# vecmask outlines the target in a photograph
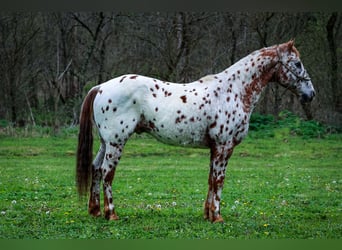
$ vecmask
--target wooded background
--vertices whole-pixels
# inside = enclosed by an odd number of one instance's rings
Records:
[[[342,13],[334,12],[271,13],[267,12],[149,12],[145,13],[103,12],[0,12],[0,121],[17,126],[23,126],[28,124],[55,127],[77,124],[81,103],[90,87],[120,75],[128,73],[140,74],[174,82],[188,82],[196,80],[205,75],[220,72],[251,52],[263,47],[285,42],[294,38],[296,47],[300,51],[302,61],[312,79],[317,95],[309,107],[303,108],[295,96],[274,83],[269,84],[256,108],[256,112],[277,116],[281,110],[288,110],[306,118],[311,118],[330,125],[341,126],[342,122],[342,55],[341,31]]]

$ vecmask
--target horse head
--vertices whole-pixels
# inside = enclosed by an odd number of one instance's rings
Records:
[[[299,52],[294,46],[294,41],[292,40],[288,42],[280,45],[276,47],[279,60],[279,68],[276,74],[277,82],[294,93],[299,97],[302,104],[312,101],[312,100],[315,95],[315,91],[309,75],[305,69],[299,57]]]

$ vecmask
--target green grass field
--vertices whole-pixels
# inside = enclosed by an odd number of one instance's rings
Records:
[[[229,163],[223,196],[221,212],[226,222],[222,224],[213,224],[203,219],[203,204],[206,196],[209,159],[209,151],[205,150],[174,147],[162,144],[147,136],[134,136],[128,143],[116,173],[113,187],[114,199],[120,221],[107,221],[103,218],[93,218],[87,215],[87,201],[78,199],[75,186],[75,152],[77,140],[76,132],[59,137],[41,136],[20,138],[4,136],[0,136],[0,238],[11,239],[58,239],[91,238],[130,239],[152,238],[157,239],[253,239],[257,238],[276,239],[282,238],[291,239],[313,238],[340,239],[342,234],[342,177],[341,173],[342,157],[342,135],[338,134],[321,139],[306,139],[281,134],[272,138],[258,138],[251,133],[236,149]],[[93,151],[97,151],[97,140]]]

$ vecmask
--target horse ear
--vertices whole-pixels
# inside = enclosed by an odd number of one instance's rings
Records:
[[[286,43],[287,47],[288,48],[286,48],[289,53],[294,52],[297,56],[298,58],[300,55],[298,51],[295,47],[294,44],[295,40],[293,39],[290,40],[290,41]]]
[[[294,39],[292,39],[288,42],[287,43],[287,49],[289,52],[292,51],[292,50],[294,46],[294,41],[295,43]]]

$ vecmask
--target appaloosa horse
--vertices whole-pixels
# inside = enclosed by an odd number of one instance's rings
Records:
[[[147,132],[164,143],[184,146],[210,148],[211,152],[209,176],[208,182],[209,188],[204,207],[204,217],[212,222],[219,222],[223,221],[220,211],[220,203],[227,163],[233,152],[234,147],[240,143],[247,133],[251,114],[263,90],[269,82],[276,82],[295,93],[299,97],[301,102],[309,102],[316,95],[311,80],[299,58],[299,54],[292,40],[286,43],[258,50],[245,57],[221,73],[206,76],[196,81],[187,84],[171,83],[143,76],[131,74],[121,76],[94,87],[90,90],[83,103],[80,118],[80,128],[77,155],[76,180],[79,194],[84,195],[90,188],[89,213],[94,216],[100,216],[100,184],[102,179],[104,194],[104,217],[112,221],[118,219],[114,209],[112,189],[112,181],[124,147],[127,140],[134,133]],[[92,163],[92,122],[97,126],[101,142],[100,150]]]

